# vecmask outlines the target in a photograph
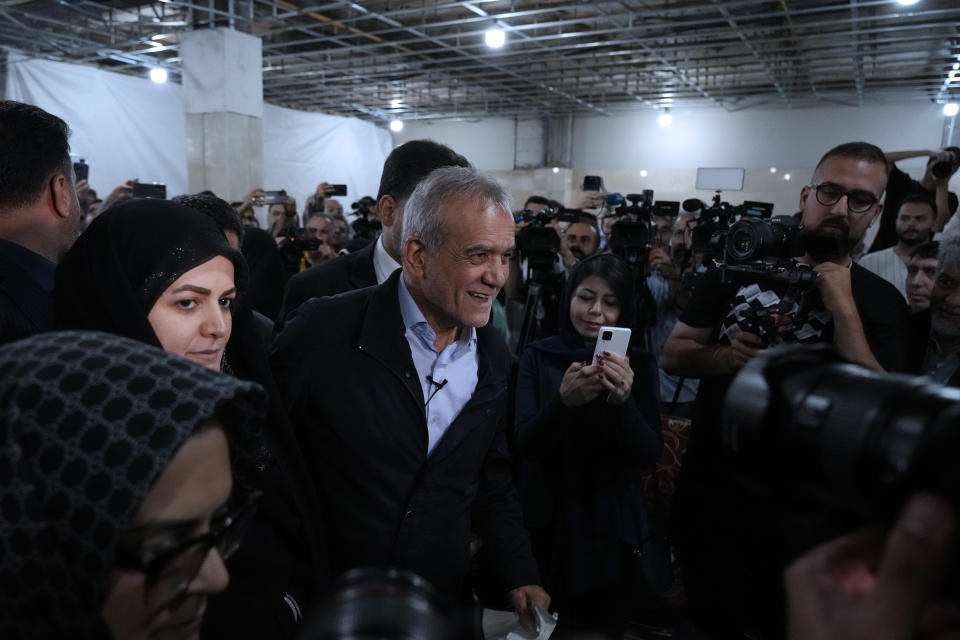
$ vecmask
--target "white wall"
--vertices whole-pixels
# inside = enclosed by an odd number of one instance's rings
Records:
[[[657,199],[680,200],[695,196],[708,201],[713,193],[695,190],[696,167],[716,166],[745,167],[744,191],[723,193],[724,199],[736,205],[744,200],[774,201],[776,215],[796,211],[800,189],[808,181],[819,158],[832,146],[846,141],[867,140],[886,150],[938,148],[944,123],[941,106],[926,102],[860,107],[840,106],[798,110],[750,109],[733,113],[720,109],[674,110],[672,127],[662,128],[657,123],[658,112],[642,111],[607,117],[575,118],[571,181],[553,180],[537,171],[533,180],[530,171],[512,172],[509,164],[516,138],[511,119],[498,118],[480,122],[408,122],[402,134],[393,136],[395,143],[426,136],[451,146],[482,170],[494,172],[520,202],[535,189],[537,193],[569,202],[571,183],[574,189],[588,173],[602,175],[608,190],[625,193],[654,188]],[[903,161],[899,166],[918,178],[923,173],[924,160]],[[952,190],[960,191],[960,178],[954,178]],[[647,177],[641,177],[639,170],[647,170]],[[771,175],[770,166],[779,170]],[[789,172],[791,180],[782,179]]]
[[[515,127],[513,118],[493,118],[481,120],[461,121],[448,120],[440,121],[427,120],[407,122],[403,131],[392,134],[395,147],[410,140],[423,139],[431,139],[446,145],[467,158],[474,166],[484,171],[509,171],[514,169],[514,149]]]

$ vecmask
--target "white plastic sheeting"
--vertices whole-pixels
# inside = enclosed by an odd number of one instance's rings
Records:
[[[72,153],[90,163],[90,183],[101,198],[127,179],[138,178],[143,182],[167,183],[169,196],[187,191],[186,120],[181,97],[181,86],[172,83],[156,84],[149,80],[107,72],[92,67],[25,58],[12,51],[8,57],[6,91],[6,98],[36,105],[66,121],[72,131],[70,142]]]
[[[390,132],[361,120],[293,110],[265,104],[263,120],[264,151],[263,164],[263,189],[272,190],[284,188],[297,199],[298,211],[303,211],[305,198],[314,192],[318,184],[323,181],[333,184],[347,184],[348,193],[347,197],[337,197],[348,214],[350,204],[365,195],[376,197],[383,164],[393,145]]]
[[[6,98],[36,105],[64,119],[72,129],[71,146],[73,155],[85,158],[90,165],[90,183],[103,198],[117,185],[130,178],[167,184],[170,196],[188,191],[186,119],[180,86],[172,83],[158,85],[148,80],[109,72],[86,66],[26,58],[13,50],[8,56]],[[383,162],[393,146],[390,133],[366,121],[288,109],[265,104],[263,114],[263,183],[250,188],[285,189],[297,199],[299,212],[321,181],[347,184],[348,196],[338,198],[349,213],[349,204],[364,195],[376,196]]]

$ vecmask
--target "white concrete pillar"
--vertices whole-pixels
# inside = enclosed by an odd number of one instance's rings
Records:
[[[240,200],[253,188],[262,186],[262,44],[260,39],[228,28],[214,28],[183,33],[180,47],[183,93],[187,122],[188,181],[191,194],[208,188],[225,200]]]

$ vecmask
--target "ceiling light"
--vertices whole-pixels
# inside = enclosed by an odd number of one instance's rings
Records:
[[[918,0],[897,0],[898,3],[904,6],[910,6],[915,4],[920,1]]]
[[[398,120],[391,121],[389,126],[392,132],[399,132],[403,130],[404,126],[404,122]]]
[[[789,181],[791,178],[791,174],[787,173],[783,175],[783,177],[785,181]]]
[[[777,172],[777,168],[775,167],[770,167],[769,171],[770,171],[771,174],[775,174]]]
[[[503,46],[505,42],[505,34],[502,30],[493,28],[495,29],[490,29],[485,32],[485,42],[488,47],[493,48],[499,48]]]
[[[166,70],[162,68],[154,68],[149,71],[149,76],[152,81],[159,84],[167,82],[168,75]]]
[[[391,102],[391,108],[396,109],[400,108],[402,104],[402,100],[398,98],[397,99],[393,99]]]
[[[643,177],[647,177],[648,173],[647,170],[641,170],[640,172],[640,176]]]
[[[950,117],[957,115],[960,110],[960,106],[956,103],[948,103],[944,105],[943,110],[944,115]]]
[[[560,170],[560,168],[558,167],[554,167],[553,166],[552,171],[554,174],[558,174]]]
[[[960,62],[956,62],[958,63],[954,63],[952,67],[953,70],[960,70]]]
[[[658,122],[659,126],[664,127],[669,127],[672,123],[672,116],[668,113],[662,113],[658,118]]]

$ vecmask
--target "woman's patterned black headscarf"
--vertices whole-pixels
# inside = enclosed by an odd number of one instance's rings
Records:
[[[138,341],[107,334],[77,331],[42,334],[0,347],[0,638],[91,638],[104,633],[100,616],[117,545],[156,480],[183,443],[214,417],[225,428],[233,453],[235,476],[256,463],[256,432],[265,410],[265,395],[258,385],[233,379]]]

